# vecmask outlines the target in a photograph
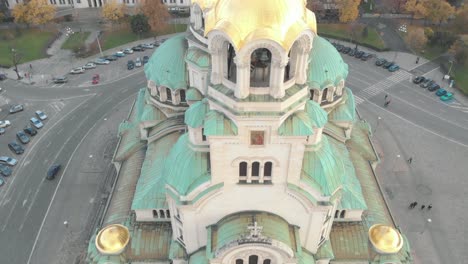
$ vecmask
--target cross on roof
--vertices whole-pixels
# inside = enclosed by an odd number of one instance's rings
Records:
[[[258,226],[256,220],[253,225],[249,225],[247,228],[249,231],[250,229],[250,236],[253,237],[259,237],[263,228],[262,226]]]

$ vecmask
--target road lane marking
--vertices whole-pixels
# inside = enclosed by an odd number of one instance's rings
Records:
[[[61,128],[57,133],[57,135],[61,134],[62,131],[63,133],[64,128]]]
[[[431,70],[430,71],[423,74],[422,76],[425,76],[436,70],[437,70],[441,67],[440,66],[436,68]]]
[[[24,101],[39,102],[58,102],[62,100],[77,99],[75,98],[87,97],[91,95],[95,95],[97,93],[90,93],[92,94],[87,94],[74,96],[59,98],[47,99],[24,99]]]

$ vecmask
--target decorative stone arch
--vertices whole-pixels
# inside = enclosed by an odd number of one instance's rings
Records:
[[[322,90],[320,94],[320,98],[319,100],[320,104],[327,104],[327,103],[332,101],[333,100],[333,96],[335,89],[336,88],[332,85],[328,85],[323,89]]]
[[[319,100],[320,102],[319,98],[320,100],[321,93],[320,89],[312,88],[310,89],[309,90],[309,99],[314,101],[318,103],[320,103]]]
[[[336,87],[336,92],[335,92],[337,96],[342,96],[343,94],[344,87],[345,83],[344,79],[341,79],[338,83]]]
[[[173,94],[175,95],[174,99],[173,100],[173,104],[178,105],[182,103],[184,104],[188,103],[186,101],[186,93],[185,89],[180,88],[176,90],[175,90]]]
[[[149,90],[151,96],[154,97],[158,97],[159,95],[159,91],[157,87],[155,82],[151,80],[148,80],[148,84],[147,86]]]
[[[301,84],[305,84],[307,80],[307,74],[308,60],[309,54],[313,44],[313,40],[315,36],[315,33],[309,30],[301,32],[293,43],[288,52],[289,56],[289,60],[285,70],[285,83],[288,79],[287,76],[290,79],[295,79],[294,83]]]
[[[193,26],[195,30],[200,30],[204,28],[204,16],[203,11],[200,6],[196,3],[193,3],[191,9],[191,23],[193,23]]]
[[[258,257],[256,264],[262,264],[264,260],[270,260],[271,264],[293,263],[297,263],[294,259],[293,251],[289,248],[280,248],[275,245],[271,245],[258,243],[254,243],[250,244],[245,244],[237,246],[233,246],[215,258],[220,261],[219,263],[237,264],[235,261],[242,260],[244,264],[249,264],[249,257],[254,256]]]
[[[219,84],[223,83],[225,86],[230,87],[229,83],[237,83],[237,69],[235,65],[235,58],[237,52],[230,37],[222,31],[218,30],[212,30],[208,35],[208,48],[210,53],[212,57],[211,66],[212,70],[211,77],[211,82],[214,84]]]

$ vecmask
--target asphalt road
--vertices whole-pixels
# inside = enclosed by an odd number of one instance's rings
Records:
[[[13,124],[0,139],[2,153],[10,156],[14,156],[5,145],[14,139],[16,131],[22,129],[37,108],[43,110],[50,116],[44,126],[26,147],[26,153],[17,157],[20,161],[14,168],[14,174],[7,179],[6,185],[0,189],[0,253],[3,263],[38,263],[60,263],[69,256],[62,256],[61,249],[69,242],[89,235],[89,228],[92,210],[101,199],[100,184],[111,170],[109,163],[116,140],[117,127],[120,121],[125,118],[137,90],[146,84],[143,72],[139,71],[129,78],[113,83],[85,88],[41,88],[26,86],[10,81],[2,83],[5,93],[1,96],[11,103],[18,102],[25,104],[25,112],[6,116]],[[62,171],[54,181],[45,180],[45,173],[51,164],[62,164]],[[95,157],[77,149],[83,145],[87,145],[89,149],[94,149]],[[68,229],[63,226],[64,220],[70,222]]]

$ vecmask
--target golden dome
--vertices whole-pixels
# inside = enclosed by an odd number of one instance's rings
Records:
[[[197,4],[205,11],[205,37],[211,30],[220,30],[226,33],[231,39],[236,50],[238,50],[247,42],[259,39],[269,39],[277,42],[288,51],[300,33],[305,30],[309,29],[316,32],[316,23],[315,16],[311,11],[307,9],[305,0],[272,0],[268,1],[260,0],[193,0],[192,3]]]
[[[107,254],[120,254],[125,248],[129,241],[130,237],[128,229],[124,226],[119,224],[113,224],[106,227],[100,231],[96,237],[96,246],[100,253]]]
[[[369,230],[369,239],[373,245],[377,252],[382,253],[388,253],[386,254],[396,253],[402,248],[403,244],[403,240],[401,234],[392,227],[380,224],[377,224],[372,226]]]

